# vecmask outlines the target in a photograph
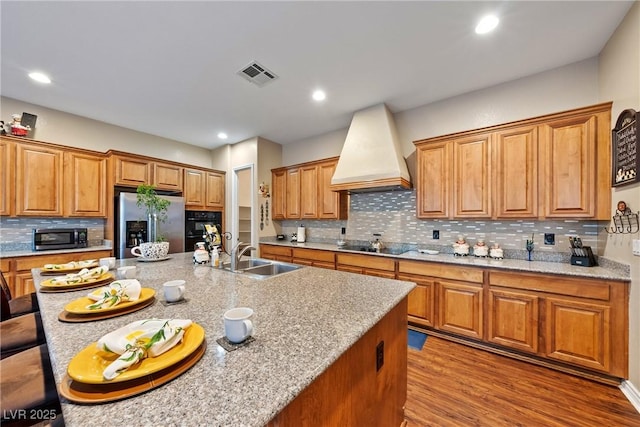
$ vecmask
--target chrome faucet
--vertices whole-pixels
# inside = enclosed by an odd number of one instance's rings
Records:
[[[247,251],[252,250],[256,250],[256,248],[252,246],[245,246],[242,250],[238,252],[238,247],[239,249],[240,245],[245,244],[242,242],[238,242],[232,250],[231,253],[231,271],[235,271],[237,270],[237,266],[241,258]]]

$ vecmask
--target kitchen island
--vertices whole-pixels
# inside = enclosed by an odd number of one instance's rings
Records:
[[[88,291],[38,294],[45,331],[57,384],[62,381],[69,363],[76,354],[105,334],[133,321],[152,317],[190,319],[204,327],[207,347],[203,358],[189,370],[172,381],[146,393],[117,402],[85,405],[62,400],[62,409],[67,426],[85,425],[89,422],[106,425],[214,425],[219,426],[308,425],[400,425],[403,420],[403,407],[406,397],[407,294],[416,286],[412,283],[307,267],[263,280],[192,263],[190,253],[172,255],[169,260],[144,264],[135,260],[119,260],[118,265],[137,265],[137,278],[142,286],[156,289],[158,302],[134,313],[110,319],[85,323],[62,323],[57,316],[70,301],[86,295]],[[254,309],[255,341],[229,353],[215,342],[224,335],[222,315],[227,309],[245,305]],[[162,302],[162,283],[173,279],[186,279],[186,303],[165,306]],[[376,370],[376,349],[383,341],[383,365]],[[33,274],[37,289],[43,279],[35,268]]]

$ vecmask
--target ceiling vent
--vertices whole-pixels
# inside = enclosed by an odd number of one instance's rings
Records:
[[[260,87],[278,78],[278,76],[257,62],[253,61],[247,65],[237,72],[238,75]]]

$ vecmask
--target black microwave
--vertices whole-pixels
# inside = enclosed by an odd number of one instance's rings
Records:
[[[60,249],[80,248],[84,248],[88,246],[87,232],[87,228],[70,228],[68,229],[33,229],[33,244],[32,248],[34,251]]]

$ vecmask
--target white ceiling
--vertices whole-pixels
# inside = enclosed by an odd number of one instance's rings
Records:
[[[596,56],[632,5],[633,1],[544,1],[464,2],[460,1],[298,2],[70,1],[15,2],[2,0],[1,5],[1,95],[148,133],[209,148],[258,136],[283,144],[347,127],[354,112],[384,101],[393,113]],[[280,77],[260,88],[235,74],[255,59]],[[491,11],[502,19],[496,31],[480,38],[473,31],[478,18]],[[54,82],[47,86],[30,81],[26,73],[36,70],[47,72]],[[327,100],[319,105],[309,97],[315,87],[327,91]],[[215,137],[220,130],[229,133],[226,143]],[[1,112],[5,121],[12,112]]]

